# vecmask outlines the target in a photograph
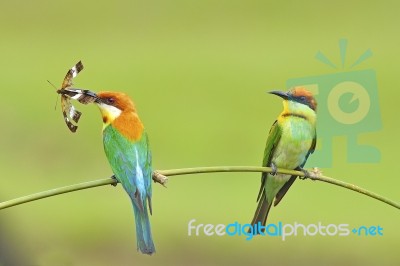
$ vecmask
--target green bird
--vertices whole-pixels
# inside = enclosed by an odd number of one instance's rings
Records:
[[[296,88],[287,92],[277,91],[271,91],[270,93],[283,98],[283,110],[270,129],[264,153],[263,162],[262,166],[273,168],[273,173],[262,173],[261,185],[257,199],[258,205],[251,224],[253,228],[257,228],[255,234],[261,234],[264,230],[261,226],[265,226],[268,214],[274,200],[274,207],[280,202],[297,177],[292,175],[282,174],[277,174],[277,168],[290,169],[303,171],[308,177],[308,172],[303,169],[307,159],[311,153],[315,150],[316,144],[316,113],[317,103],[311,92],[303,88]]]
[[[152,157],[147,133],[140,119],[135,106],[129,96],[123,93],[106,91],[97,93],[87,90],[72,88],[66,88],[59,91],[63,96],[72,98],[84,104],[93,103],[99,107],[102,116],[103,124],[103,144],[105,153],[110,165],[116,179],[119,181],[131,200],[134,212],[136,228],[137,248],[140,252],[150,255],[155,252],[155,248],[152,237],[149,216],[149,211],[152,215]]]
[[[131,200],[134,212],[136,228],[137,246],[141,253],[150,255],[154,253],[155,249],[152,237],[148,211],[152,214],[151,196],[152,198],[152,158],[147,133],[138,115],[133,102],[126,94],[117,92],[100,92],[96,94],[91,93],[95,99],[94,103],[98,106],[101,112],[103,121],[103,142],[106,155],[116,179],[120,182]]]

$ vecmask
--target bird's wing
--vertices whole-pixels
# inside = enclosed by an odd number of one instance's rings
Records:
[[[282,133],[280,128],[276,120],[273,124],[269,132],[269,135],[267,139],[266,146],[264,152],[264,154],[262,166],[266,167],[270,167],[272,157],[277,144],[278,144]],[[265,186],[268,173],[262,173],[261,184],[261,186],[258,194],[257,201],[259,200],[264,191]]]
[[[150,214],[152,214],[152,205],[151,201],[152,193],[152,171],[153,173],[152,166],[152,154],[150,149],[148,136],[145,130],[142,134],[141,142],[140,155],[140,165],[142,165],[144,178],[144,183],[146,191],[147,197],[147,198],[149,205]]]
[[[104,149],[113,172],[118,180],[122,185],[135,204],[142,210],[146,200],[150,196],[147,191],[151,191],[151,163],[147,145],[148,145],[147,135],[143,133],[141,139],[135,142],[129,140],[123,136],[114,128],[111,125],[104,129],[103,138]]]
[[[311,154],[315,151],[317,138],[317,133],[315,129],[315,131],[313,141],[311,146],[305,158],[305,160],[301,166],[302,167],[304,166],[310,154]]]
[[[280,202],[288,190],[295,180],[296,180],[297,176],[292,175],[291,177],[278,192],[275,198],[274,205],[275,206]],[[311,154],[315,151],[316,145],[317,136],[315,130],[315,132],[312,144],[306,156],[304,162],[298,167],[303,168],[310,154]]]

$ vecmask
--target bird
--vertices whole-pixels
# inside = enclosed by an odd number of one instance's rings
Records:
[[[105,153],[115,177],[122,185],[124,189],[129,196],[133,206],[136,227],[137,249],[144,254],[150,255],[155,252],[155,248],[152,237],[149,217],[149,213],[152,214],[152,157],[147,133],[139,117],[135,106],[133,102],[127,94],[120,92],[103,91],[88,96],[94,97],[94,103],[99,107],[103,121],[103,144]]]
[[[251,224],[252,228],[258,228],[255,233],[260,234],[265,231],[265,226],[268,214],[273,202],[273,206],[277,206],[298,176],[293,175],[283,174],[277,174],[277,168],[296,170],[304,171],[306,178],[310,174],[303,168],[310,154],[314,152],[316,145],[317,134],[316,129],[317,111],[317,101],[311,92],[302,87],[296,87],[287,92],[279,91],[270,91],[269,93],[283,98],[283,110],[273,124],[269,132],[264,152],[262,166],[272,168],[272,173],[262,173],[261,180],[261,184],[257,199],[258,204]]]

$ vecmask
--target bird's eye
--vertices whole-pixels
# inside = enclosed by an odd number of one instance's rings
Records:
[[[110,97],[106,99],[107,104],[113,105],[115,102],[115,98],[111,97]]]
[[[305,102],[306,101],[306,97],[305,96],[301,96],[300,99],[301,101]]]

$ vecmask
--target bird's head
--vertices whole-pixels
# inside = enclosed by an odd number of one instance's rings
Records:
[[[95,103],[99,108],[101,112],[103,119],[104,124],[109,124],[119,117],[123,113],[137,113],[133,101],[129,97],[129,96],[125,94],[120,92],[116,92],[104,91],[105,92],[100,92],[96,94],[96,98]]]
[[[299,87],[292,89],[287,92],[277,91],[272,91],[268,93],[270,93],[278,96],[284,99],[284,101],[288,101],[300,104],[301,105],[307,106],[315,112],[317,108],[317,104],[316,100],[311,92],[302,87]]]
[[[138,140],[143,133],[144,127],[137,113],[133,102],[128,95],[120,92],[116,92],[106,91],[97,93],[87,90],[71,88],[67,89],[61,90],[59,93],[76,100],[84,104],[95,103],[99,108],[101,112],[103,120],[103,130],[112,124],[122,135],[133,141]]]
[[[304,88],[300,87],[297,87],[292,89],[287,92],[278,91],[274,91],[268,92],[278,96],[284,99],[283,103],[284,105],[284,109],[281,115],[285,116],[290,115],[294,115],[304,117],[312,121],[315,121],[316,117],[317,102],[312,93]]]

